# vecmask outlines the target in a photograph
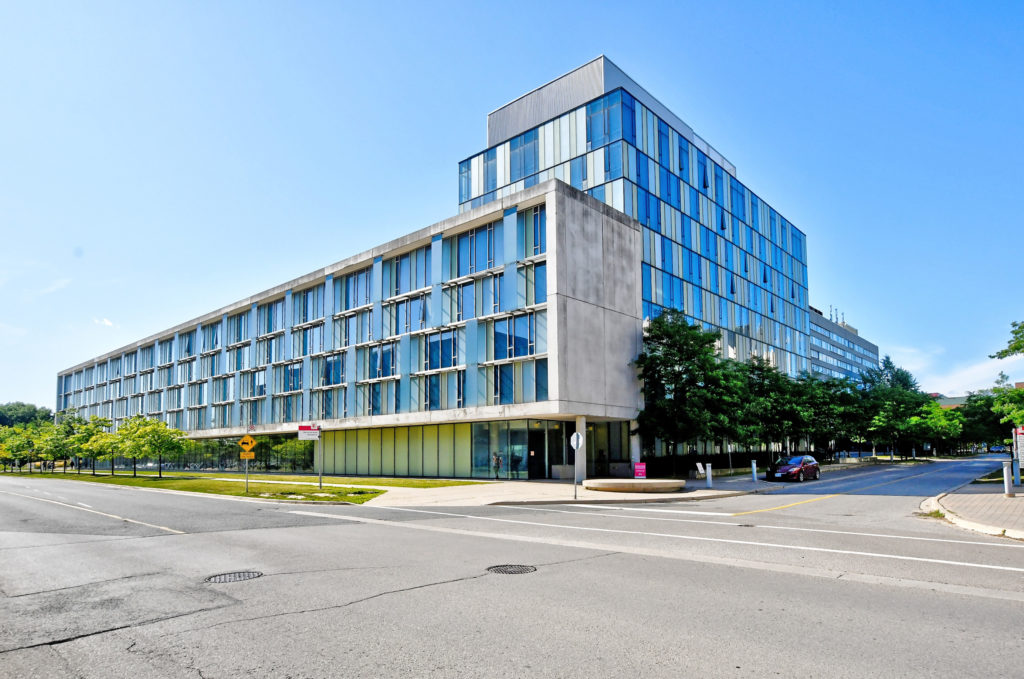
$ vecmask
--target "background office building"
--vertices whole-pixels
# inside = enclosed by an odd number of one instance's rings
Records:
[[[811,314],[810,327],[810,364],[812,373],[823,376],[859,380],[862,372],[879,367],[879,353],[878,346],[861,337],[857,329],[842,320],[838,321],[833,320],[814,307],[810,307]]]
[[[137,414],[160,418],[198,438],[296,431],[298,422],[320,422],[325,469],[327,473],[480,477],[493,476],[494,456],[499,456],[503,478],[563,478],[572,474],[573,456],[567,440],[575,430],[585,431],[589,472],[624,473],[639,455],[639,442],[628,434],[642,401],[632,362],[641,347],[643,320],[670,306],[721,334],[724,355],[742,360],[760,354],[791,375],[808,369],[809,322],[805,235],[737,180],[735,168],[668,110],[603,56],[488,115],[488,149],[459,164],[459,215],[60,372],[56,407],[121,420]]]

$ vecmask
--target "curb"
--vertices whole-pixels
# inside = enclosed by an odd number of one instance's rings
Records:
[[[509,506],[573,504],[605,505],[624,504],[642,504],[680,502],[694,502],[731,497],[749,494],[755,491],[726,491],[719,493],[697,497],[640,498],[636,499],[568,499],[525,501],[506,500],[489,503],[485,506]]]
[[[1006,529],[976,522],[965,519],[950,510],[941,502],[942,498],[946,497],[949,492],[924,500],[921,505],[922,510],[927,505],[942,511],[949,522],[962,528],[976,532],[999,537],[1006,537],[1019,540],[1024,540],[1024,530]]]

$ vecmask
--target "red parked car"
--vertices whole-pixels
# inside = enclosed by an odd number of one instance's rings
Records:
[[[795,480],[801,482],[808,478],[816,480],[820,478],[820,470],[818,462],[811,456],[804,455],[779,458],[772,467],[768,474],[768,480]]]

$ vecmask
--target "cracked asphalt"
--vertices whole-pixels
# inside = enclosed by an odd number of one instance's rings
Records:
[[[295,505],[177,494],[0,474],[0,677],[373,677],[814,676],[1021,676],[1005,652],[1018,642],[1024,603],[1024,542],[969,533],[941,521],[915,515],[922,498],[966,481],[989,463],[983,460],[904,468],[873,468],[782,487],[778,493],[659,505],[412,508]],[[215,573],[261,571],[258,579],[222,584],[205,582]],[[526,563],[539,569],[528,575],[490,575],[487,566]]]

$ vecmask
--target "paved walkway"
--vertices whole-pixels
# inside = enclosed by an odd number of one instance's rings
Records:
[[[951,493],[940,495],[935,499],[940,509],[950,521],[965,528],[993,535],[1003,535],[1018,539],[1024,539],[1024,487],[1012,487],[1016,494],[1012,499],[1004,496],[1002,483],[986,483],[984,484],[968,484]]]

